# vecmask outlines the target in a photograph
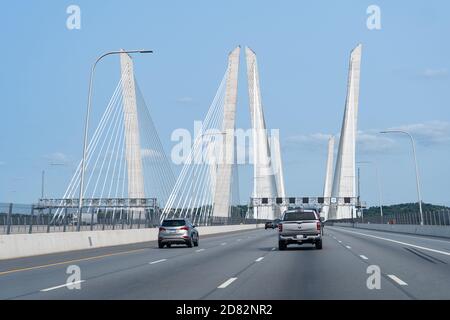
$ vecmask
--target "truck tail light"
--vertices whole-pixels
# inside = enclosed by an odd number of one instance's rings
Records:
[[[278,226],[279,232],[282,232],[283,230],[283,225],[280,223]]]
[[[317,222],[317,231],[320,231],[321,229],[321,222]]]

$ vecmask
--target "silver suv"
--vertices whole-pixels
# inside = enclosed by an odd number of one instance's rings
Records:
[[[173,219],[169,220],[164,220],[162,224],[159,229],[158,240],[158,245],[160,249],[166,246],[170,248],[172,244],[185,244],[189,247],[198,246],[199,244],[199,234],[195,226],[189,220],[185,219]]]

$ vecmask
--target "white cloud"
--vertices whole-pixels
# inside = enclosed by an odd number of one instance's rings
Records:
[[[446,144],[450,143],[450,122],[440,121],[430,121],[422,123],[415,124],[405,125],[393,128],[394,129],[403,130],[408,132],[412,134],[418,143],[426,146],[431,145],[437,145]]]
[[[450,144],[450,122],[440,121],[428,121],[428,122],[406,125],[390,128],[392,130],[403,130],[412,134],[418,144],[425,146],[433,146]],[[397,137],[393,135],[388,135],[378,134],[382,129],[374,129],[370,130],[364,130],[358,131],[357,142],[357,152],[362,154],[385,153],[391,153],[401,147],[402,142],[399,142]],[[315,134],[300,135],[288,137],[285,141],[287,145],[293,145],[309,149],[319,149],[326,152],[326,144],[330,136],[329,134],[321,133],[313,133]],[[338,148],[339,138],[337,134],[335,147]]]
[[[438,78],[447,77],[449,74],[448,70],[446,68],[436,69],[428,68],[424,70],[421,75],[424,77],[429,78]]]
[[[327,149],[328,141],[332,135],[324,133],[314,133],[308,134],[298,135],[287,137],[281,145],[282,150],[292,151],[305,150],[316,152],[326,153]]]
[[[319,147],[321,148],[326,145],[328,141],[331,136],[330,134],[320,133],[312,133],[314,134],[299,135],[291,136],[285,139],[285,140],[287,144],[302,145],[308,147]]]
[[[52,163],[59,164],[65,164],[69,162],[69,157],[63,153],[61,152],[55,152],[51,154],[49,154],[44,156],[45,159]]]
[[[371,154],[383,152],[390,152],[394,150],[396,145],[395,140],[388,136],[380,135],[378,130],[372,130],[368,131],[359,131],[357,138],[357,152],[363,154]]]

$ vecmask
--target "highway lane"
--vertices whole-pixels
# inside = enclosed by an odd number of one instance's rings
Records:
[[[448,267],[449,257],[439,252],[450,252],[450,241],[367,231],[358,229],[327,227],[323,250],[316,250],[310,245],[289,247],[287,251],[277,251],[277,233],[273,230],[257,230],[203,238],[198,248],[177,247],[159,250],[154,243],[61,254],[0,262],[0,299],[7,299],[227,299],[231,300],[262,299],[382,299],[449,298],[450,288],[448,282],[450,271]],[[81,290],[69,290],[65,285],[68,276],[65,271],[69,265],[78,265],[81,271]],[[380,290],[368,290],[366,283],[368,276],[367,267],[374,264],[380,267],[382,274]],[[414,253],[404,249],[405,245],[365,235],[361,233],[437,250],[437,253],[420,249]],[[32,268],[20,271],[20,267]]]
[[[327,227],[327,232],[341,245],[351,247],[350,251],[356,256],[364,255],[366,264],[377,265],[381,268],[381,272],[388,276],[393,275],[406,284],[402,286],[404,290],[417,299],[450,299],[450,240],[437,238],[384,232],[360,229]]]

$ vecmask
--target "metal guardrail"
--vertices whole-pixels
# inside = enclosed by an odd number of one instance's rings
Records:
[[[103,198],[101,199],[83,199],[82,202],[83,203],[82,207],[91,208],[103,208],[107,207],[120,208],[131,208],[135,207],[140,208],[150,208],[157,207],[157,198],[144,198],[140,199],[126,198]],[[34,207],[53,208],[79,208],[79,199],[40,199],[38,204]]]
[[[8,203],[0,203],[0,234],[24,234],[41,233],[64,232],[76,232],[77,228],[78,208],[69,202],[62,204],[59,199],[41,201],[34,205],[28,205]],[[103,208],[99,202],[95,211],[83,213],[82,222],[80,227],[81,231],[123,230],[130,229],[157,228],[160,223],[161,212],[158,207],[153,207],[153,203],[147,201],[144,208],[141,204],[126,206],[123,204],[117,208],[109,207],[112,203],[105,203]],[[244,217],[233,217],[229,218],[211,217],[203,224],[199,223],[198,225],[218,226],[222,225],[259,224],[265,223],[267,220],[257,219],[251,219]],[[64,216],[62,219],[53,219],[56,209],[65,209]]]
[[[403,212],[401,213],[389,214],[382,216],[363,216],[356,218],[351,219],[329,220],[326,222],[331,224],[334,222],[352,223],[367,224],[388,224],[411,225],[420,225],[420,212]],[[424,225],[441,226],[450,226],[450,209],[440,209],[442,210],[428,211],[423,211],[424,221]]]

